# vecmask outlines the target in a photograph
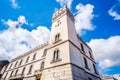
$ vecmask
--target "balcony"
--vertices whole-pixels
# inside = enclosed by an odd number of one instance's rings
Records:
[[[16,74],[18,75],[14,75],[9,78],[10,80],[19,79],[23,79],[24,75],[20,74]]]

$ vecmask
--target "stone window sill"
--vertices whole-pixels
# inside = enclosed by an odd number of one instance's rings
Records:
[[[27,75],[33,74],[31,73],[27,73]]]
[[[62,39],[58,39],[60,40],[55,41],[53,44],[60,42]]]
[[[98,75],[97,71],[96,73],[95,71],[94,73]]]
[[[52,59],[51,64],[54,63],[61,61],[63,59],[59,59],[57,60],[53,60]]]
[[[88,70],[91,70],[87,67],[84,67]]]

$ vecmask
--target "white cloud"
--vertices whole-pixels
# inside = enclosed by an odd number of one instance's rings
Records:
[[[16,8],[20,8],[17,2],[15,1],[17,0],[10,0],[12,7],[16,9]]]
[[[61,3],[59,4],[63,7],[64,5],[68,5],[67,6],[70,10],[71,6],[73,0],[56,0],[56,2]]]
[[[94,29],[94,25],[92,24],[92,20],[94,17],[93,11],[94,7],[93,5],[89,4],[84,5],[82,4],[78,4],[76,7],[77,12],[74,18],[75,18],[75,25],[77,33],[80,35],[85,34],[83,33],[87,30],[93,30]]]
[[[24,16],[19,16],[18,19],[19,24],[28,24],[28,23],[25,18]]]
[[[116,66],[120,66],[120,36],[111,36],[110,38],[106,39],[93,39],[88,43],[91,47],[93,50],[94,56],[95,54],[95,59],[99,62],[99,66],[103,69],[105,69]]]
[[[112,7],[108,12],[110,16],[114,17],[114,20],[120,20],[120,14],[119,14],[115,11],[112,10]]]
[[[120,14],[119,8],[120,10],[120,0],[118,0],[118,3],[116,4],[108,11],[109,15],[113,17],[115,21],[116,20],[120,20],[120,16],[119,12]]]
[[[13,30],[17,27],[20,27],[25,24],[28,25],[28,23],[25,18],[26,17],[21,15],[19,16],[17,21],[10,20],[10,18],[6,23],[6,21],[2,19],[1,21],[5,24],[12,30]]]
[[[5,24],[8,26],[8,30],[4,30],[4,31],[0,33],[0,59],[11,59],[21,54],[22,54],[27,51],[31,49],[32,48],[36,47],[36,46],[40,45],[40,44],[45,42],[48,41],[50,32],[49,29],[45,28],[47,27],[42,26],[38,26],[37,29],[31,30],[33,31],[28,31],[27,29],[23,29],[21,26],[24,24],[27,24],[28,26],[28,23],[25,18],[24,16],[19,16],[17,21],[13,21],[9,19],[8,21],[2,20],[4,23]]]

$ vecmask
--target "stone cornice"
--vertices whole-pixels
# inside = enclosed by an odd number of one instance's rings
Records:
[[[92,51],[92,50],[88,45],[87,43],[86,45],[86,41],[85,43],[82,38],[77,35],[78,39],[81,41]]]
[[[45,43],[44,43],[36,47],[25,53],[11,60],[11,62],[12,62],[25,56],[32,53],[32,52],[37,51],[37,50],[42,48],[48,45],[48,42],[47,42]]]
[[[27,63],[23,65],[21,65],[17,67],[7,70],[5,71],[7,72],[17,69],[18,69],[22,67],[26,67],[26,66],[31,64],[32,65],[34,63],[45,60],[45,57],[31,62],[29,63]]]
[[[68,15],[70,19],[74,22],[74,16],[73,15],[67,7],[68,6],[64,6],[64,7],[54,13],[52,18],[52,22],[53,22],[60,18],[66,14]]]

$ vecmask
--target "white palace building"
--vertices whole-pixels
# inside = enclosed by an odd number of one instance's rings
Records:
[[[66,6],[64,6],[64,7],[54,13],[52,19],[52,27],[50,36],[50,40],[44,44],[37,47],[29,51],[28,52],[13,59],[11,61],[8,65],[4,66],[1,72],[2,75],[1,80],[100,80],[100,78],[96,65],[92,52],[91,48],[78,36],[77,36],[74,23],[74,18],[72,14]]]

